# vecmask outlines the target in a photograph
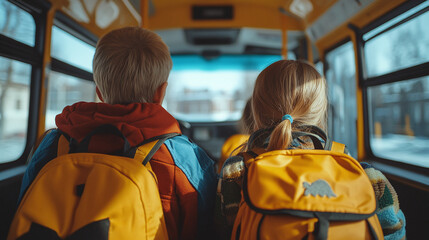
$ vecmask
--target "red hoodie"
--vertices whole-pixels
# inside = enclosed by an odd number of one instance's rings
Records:
[[[110,124],[116,126],[124,135],[129,141],[131,146],[136,146],[146,139],[160,135],[170,133],[181,133],[177,122],[160,104],[144,103],[136,103],[125,105],[115,104],[79,102],[65,108],[61,114],[57,115],[56,119],[56,123],[59,129],[71,137],[80,142],[90,132],[98,126],[105,124]],[[150,162],[151,166],[157,177],[158,181],[160,194],[169,236],[170,239],[195,239],[197,235],[197,214],[198,196],[196,190],[189,182],[185,175],[174,163],[175,162],[164,144],[155,154]],[[101,136],[94,136],[91,141],[89,148],[89,152],[109,153],[122,148],[124,142],[120,138],[112,135],[111,137]]]

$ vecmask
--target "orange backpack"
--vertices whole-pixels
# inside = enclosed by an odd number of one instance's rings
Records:
[[[92,132],[70,152],[69,142],[65,136],[61,135],[59,139],[57,156],[43,167],[26,192],[18,208],[10,228],[8,239],[168,239],[156,178],[150,167],[149,161],[165,140],[179,134],[167,134],[146,141],[138,148],[130,148],[128,141],[117,128],[111,125],[102,125]],[[93,135],[107,132],[120,136],[124,141],[123,155],[133,156],[131,157],[110,155],[87,152],[89,141]]]
[[[313,133],[293,133],[294,137],[309,136],[317,149],[313,150],[297,149],[272,151],[250,157],[245,162],[245,170],[242,189],[242,200],[234,224],[231,239],[348,239],[383,239],[383,233],[378,219],[375,214],[376,206],[375,193],[369,180],[360,164],[345,152],[345,145],[334,142],[326,142],[325,149],[321,149],[320,137]]]

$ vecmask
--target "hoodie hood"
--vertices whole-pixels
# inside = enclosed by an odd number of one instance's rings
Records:
[[[148,103],[134,103],[125,105],[117,104],[79,102],[69,106],[65,107],[62,113],[56,116],[56,124],[59,130],[65,133],[79,142],[94,129],[101,125],[110,124],[118,128],[128,140],[132,146],[136,146],[146,139],[160,135],[170,133],[181,133],[178,123],[175,118],[168,113],[160,104]],[[104,139],[99,137],[96,139],[105,143],[103,144],[100,142],[99,147],[109,149],[108,145],[117,146],[117,144],[110,141],[101,141]]]

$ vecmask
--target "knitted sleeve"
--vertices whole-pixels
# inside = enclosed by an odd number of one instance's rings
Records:
[[[395,190],[391,184],[388,180],[380,171],[373,168],[370,164],[362,162],[361,164],[369,178],[374,189],[377,201],[377,208],[376,213],[381,225],[385,239],[388,240],[395,240],[406,239],[406,232],[405,228],[406,222],[405,217],[399,206],[398,196]]]

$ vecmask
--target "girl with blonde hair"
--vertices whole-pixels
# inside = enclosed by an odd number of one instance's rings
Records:
[[[325,130],[326,120],[327,103],[326,84],[324,78],[311,66],[303,62],[283,60],[274,63],[269,66],[260,73],[256,81],[252,99],[252,109],[254,120],[254,130],[274,128],[270,136],[267,148],[268,152],[269,150],[288,149],[292,141],[292,132],[303,126],[313,125]]]
[[[301,61],[281,60],[270,65],[260,73],[256,80],[251,102],[253,121],[251,136],[244,151],[236,156],[227,159],[221,171],[217,190],[216,223],[222,239],[229,238],[242,197],[241,191],[246,160],[269,151],[291,149],[323,149],[327,139],[325,134],[328,102],[327,98],[326,81],[317,71],[314,67],[307,63]],[[397,195],[390,183],[381,173],[365,163],[361,163],[373,186],[378,204],[376,212],[387,239],[403,239],[405,235],[405,217],[400,209]],[[381,185],[387,191],[379,191]]]

